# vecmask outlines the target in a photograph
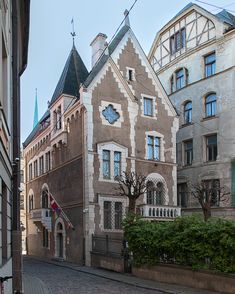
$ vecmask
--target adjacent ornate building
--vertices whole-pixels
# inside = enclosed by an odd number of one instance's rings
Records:
[[[198,206],[190,193],[188,186],[190,182],[206,181],[209,187],[219,184],[232,194],[228,197],[220,197],[219,192],[212,213],[217,216],[235,217],[235,162],[235,127],[235,118],[234,114],[235,104],[234,94],[235,90],[235,16],[224,9],[215,15],[195,4],[190,3],[163,27],[157,34],[149,54],[149,59],[156,73],[180,116],[180,127],[177,136],[178,178],[178,205],[188,209],[184,211],[196,211]]]
[[[129,25],[128,19],[107,48],[106,35],[99,33],[92,42],[92,69],[89,75],[75,47],[73,46],[48,108],[36,127],[24,143],[26,174],[27,216],[27,227],[28,253],[41,256],[59,258],[91,265],[92,235],[100,235],[112,234],[122,236],[121,223],[128,206],[128,200],[119,196],[115,190],[117,186],[115,177],[123,171],[133,171],[147,176],[147,180],[154,188],[138,200],[138,205],[143,217],[148,219],[171,220],[182,212],[177,206],[176,159],[176,133],[178,129],[178,118],[172,105]],[[61,214],[61,208],[65,214]],[[52,212],[51,207],[56,211]]]

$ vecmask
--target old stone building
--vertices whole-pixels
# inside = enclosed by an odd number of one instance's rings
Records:
[[[115,190],[117,184],[114,177],[124,171],[134,171],[147,176],[147,180],[156,188],[142,197],[138,203],[142,216],[151,219],[172,219],[181,213],[177,206],[176,177],[176,134],[178,127],[178,119],[175,111],[141,47],[131,29],[127,18],[126,23],[107,47],[105,34],[98,34],[91,44],[93,69],[88,73],[75,47],[73,46],[47,111],[24,143],[25,162],[27,169],[26,176],[28,253],[42,256],[59,258],[91,265],[92,235],[114,234],[122,236],[121,221],[125,214],[128,203],[127,199],[119,196]],[[50,208],[55,205],[55,201],[62,208],[66,215],[52,213]],[[67,216],[71,222],[66,221]]]
[[[171,100],[180,115],[180,127],[177,136],[178,180],[178,204],[190,211],[195,211],[198,205],[190,194],[189,184],[205,180],[209,187],[215,185],[225,188],[227,193],[231,191],[231,195],[223,197],[217,193],[212,214],[218,216],[235,217],[235,212],[233,208],[235,204],[235,167],[234,163],[235,155],[235,119],[234,114],[235,102],[234,98],[235,88],[235,56],[234,52],[235,44],[235,16],[225,10],[214,14],[191,2],[163,27],[157,34],[149,54],[149,59],[153,67]]]

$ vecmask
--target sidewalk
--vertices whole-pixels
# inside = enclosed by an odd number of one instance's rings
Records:
[[[35,277],[33,277],[25,273],[23,275],[23,288],[24,294],[50,294],[50,293],[47,288],[41,280]]]
[[[84,266],[80,266],[76,264],[64,261],[46,260],[33,256],[28,257],[44,263],[52,264],[56,266],[67,268],[80,272],[91,275],[104,278],[110,280],[115,281],[140,288],[151,290],[161,291],[162,293],[177,294],[214,294],[219,292],[209,291],[205,290],[186,287],[177,285],[160,283],[158,282],[138,278],[130,274],[124,274],[97,268],[88,267]],[[48,290],[38,278],[38,281],[30,280],[30,277],[26,276],[25,283],[25,294],[49,294]],[[39,283],[39,281],[41,286],[37,287],[39,292],[35,292],[35,283]],[[30,289],[30,284],[33,284],[33,291],[27,293],[26,289]]]

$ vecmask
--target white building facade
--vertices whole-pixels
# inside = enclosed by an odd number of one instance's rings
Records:
[[[149,54],[149,58],[152,65],[177,111],[180,117],[180,128],[177,135],[178,181],[178,204],[188,209],[184,211],[197,211],[198,204],[190,193],[189,184],[206,180],[209,186],[219,183],[220,187],[224,187],[229,195],[222,198],[219,194],[211,215],[235,218],[235,212],[233,208],[235,204],[235,166],[234,162],[235,156],[235,118],[234,114],[235,106],[235,56],[234,52],[235,44],[235,16],[224,10],[215,15],[197,5],[190,3],[158,32]]]

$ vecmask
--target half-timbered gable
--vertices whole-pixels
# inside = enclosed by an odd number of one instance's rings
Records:
[[[157,34],[149,54],[150,61],[156,72],[183,54],[186,54],[197,48],[206,44],[214,39],[222,37],[224,31],[230,27],[230,23],[224,23],[220,15],[214,15],[197,5],[190,3],[182,10],[169,22]]]
[[[199,210],[199,205],[190,192],[190,183],[205,181],[211,186],[217,183],[226,190],[229,195],[231,190],[231,196],[223,200],[217,195],[218,199],[212,210],[212,215],[227,216],[234,218],[235,212],[233,208],[235,201],[234,176],[234,145],[232,139],[235,135],[232,127],[235,123],[233,112],[235,106],[234,93],[234,73],[235,61],[234,57],[235,39],[235,16],[226,10],[213,14],[197,5],[190,3],[183,9],[158,32],[149,53],[149,58],[152,65],[176,109],[179,115],[180,126],[177,136],[178,182],[178,204],[185,208],[185,212]]]

